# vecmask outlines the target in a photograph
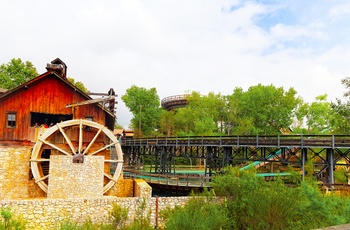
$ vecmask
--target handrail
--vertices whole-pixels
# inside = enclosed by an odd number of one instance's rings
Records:
[[[190,95],[188,94],[183,94],[181,95],[175,95],[164,98],[161,100],[161,104],[171,101],[183,100],[187,100],[185,99]]]
[[[123,146],[146,146],[144,145],[153,146],[245,146],[268,147],[303,147],[301,148],[310,147],[334,148],[349,147],[350,145],[350,135],[283,135],[281,136],[265,135],[259,136],[207,136],[165,137],[130,139],[124,139],[122,143]]]

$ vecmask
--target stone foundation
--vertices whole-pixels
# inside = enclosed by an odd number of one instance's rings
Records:
[[[144,200],[147,208],[146,213],[151,210],[151,224],[154,226],[156,222],[156,201],[158,198],[158,211],[166,209],[168,207],[173,208],[178,205],[182,206],[187,203],[190,197],[161,197],[157,198],[153,197],[146,198],[138,197],[128,198],[108,197],[104,197],[100,199],[44,199],[22,200],[4,200],[0,201],[0,207],[11,207],[15,215],[22,215],[23,220],[27,221],[27,229],[31,229],[35,230],[42,229],[42,230],[57,229],[61,222],[65,220],[76,221],[81,223],[90,218],[93,223],[109,223],[108,217],[114,203],[116,203],[122,207],[129,209],[128,222],[132,222],[135,216],[135,212]],[[158,224],[163,225],[162,221],[158,217]]]

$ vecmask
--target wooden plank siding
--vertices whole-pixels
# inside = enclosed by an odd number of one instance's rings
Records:
[[[37,131],[31,123],[31,113],[35,113],[55,115],[72,115],[73,119],[83,119],[86,117],[93,117],[93,121],[105,125],[105,126],[112,121],[114,126],[114,115],[104,109],[96,103],[70,108],[66,108],[66,105],[71,103],[83,101],[91,99],[92,98],[83,93],[72,85],[65,77],[61,77],[51,71],[45,73],[17,88],[0,96],[0,141],[33,141]],[[7,112],[12,112],[16,113],[16,128],[7,127]],[[92,133],[87,135],[91,137]]]

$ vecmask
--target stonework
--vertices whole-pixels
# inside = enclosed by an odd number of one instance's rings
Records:
[[[114,186],[103,195],[109,196],[126,197],[134,197],[134,180],[132,179],[124,179],[121,177],[120,177]]]
[[[149,186],[147,182],[141,179],[134,179],[134,196],[137,197],[144,197],[146,198],[151,197],[152,192],[152,188]]]
[[[56,229],[62,221],[67,220],[82,222],[89,218],[95,223],[108,223],[109,219],[109,214],[112,209],[114,202],[129,210],[129,222],[133,221],[135,213],[141,202],[145,201],[147,209],[151,211],[151,220],[152,224],[156,223],[156,207],[158,206],[159,210],[177,205],[182,205],[187,202],[189,197],[158,198],[151,197],[152,189],[146,182],[142,180],[124,179],[120,177],[113,188],[103,195],[104,163],[104,156],[85,156],[83,164],[77,163],[73,164],[72,157],[61,155],[52,155],[50,161],[50,171],[48,196],[39,187],[35,182],[31,174],[30,163],[30,159],[32,146],[16,147],[0,146],[0,207],[10,207],[13,211],[15,215],[21,215],[23,219],[27,222],[27,229]]]
[[[21,199],[42,198],[46,198],[47,194],[37,185],[31,173],[30,164],[30,159],[32,148],[31,146],[14,147],[0,146],[0,200],[5,199]],[[113,187],[103,195],[109,196],[128,197],[134,197],[134,181],[131,179],[123,179],[121,176]],[[146,190],[148,197],[151,193],[151,189]],[[73,180],[72,184],[77,179],[75,178],[70,178]],[[92,156],[97,157],[96,160],[100,157],[106,157],[104,156]],[[82,175],[82,173],[78,173],[74,175]],[[59,155],[51,155],[55,157]],[[85,158],[89,158],[89,156],[85,156]],[[90,183],[88,179],[86,183]]]
[[[30,169],[30,163],[31,147],[21,147],[17,148],[7,147],[0,147],[0,199],[21,199],[37,197],[46,196],[44,192],[35,184],[35,182],[31,176]]]
[[[73,156],[57,155],[52,155],[50,158],[50,174],[48,186],[48,192],[47,196],[49,199],[58,198],[101,198],[103,195],[104,163],[104,156],[85,156],[83,163],[73,163]]]
[[[93,223],[109,223],[109,214],[112,209],[114,203],[116,203],[122,207],[127,208],[129,212],[128,217],[128,223],[130,223],[134,220],[136,211],[139,207],[140,203],[145,202],[147,208],[146,213],[151,212],[151,223],[154,227],[156,222],[160,225],[165,225],[156,213],[156,202],[158,202],[158,213],[168,207],[174,208],[176,206],[180,205],[182,206],[187,203],[190,197],[161,197],[157,198],[153,197],[146,198],[140,197],[125,198],[111,197],[104,197],[99,199],[43,199],[21,200],[4,200],[0,201],[0,207],[10,207],[16,215],[20,215],[27,223],[27,229],[44,230],[57,229],[61,222],[65,220],[76,221],[81,223],[90,218]]]

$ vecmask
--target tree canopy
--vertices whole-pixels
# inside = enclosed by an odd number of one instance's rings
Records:
[[[336,102],[332,102],[331,105],[330,104],[334,116],[332,122],[331,120],[332,128],[333,128],[335,133],[339,133],[343,134],[347,133],[347,135],[350,131],[350,77],[347,77],[341,80],[342,83],[346,89],[347,91],[343,94],[345,102],[338,98],[337,97]]]
[[[10,90],[25,83],[38,76],[39,75],[36,69],[30,61],[26,61],[24,62],[19,58],[12,58],[11,61],[5,64],[0,65],[0,88],[2,88]],[[70,77],[67,77],[68,81],[84,92],[88,92],[88,90],[83,83],[79,81],[75,81],[75,79]]]
[[[277,88],[272,85],[265,86],[260,84],[255,86],[251,86],[245,93],[241,88],[236,88],[231,95],[227,96],[228,104],[228,110],[229,114],[226,123],[232,125],[232,133],[240,135],[245,134],[255,135],[260,134],[279,134],[281,128],[289,127],[292,123],[292,119],[294,115],[294,110],[301,100],[300,98],[296,96],[297,92],[291,87],[287,92],[281,87]]]
[[[184,108],[178,108],[175,113],[171,111],[164,113],[160,125],[160,129],[163,133],[182,136],[183,135],[236,135],[279,134],[281,128],[289,127],[293,123],[294,110],[302,100],[296,96],[296,92],[292,87],[286,92],[282,87],[277,88],[272,85],[266,86],[259,84],[260,85],[250,87],[245,93],[242,88],[236,87],[232,94],[224,97],[220,94],[209,93],[208,95],[201,95],[197,92],[193,92],[187,97],[188,105]]]
[[[15,59],[14,57],[11,61],[6,64],[4,64],[0,65],[0,87],[3,88],[10,90],[38,76],[37,70],[36,69],[31,62],[27,61],[23,62],[20,58]]]
[[[138,87],[134,85],[127,89],[125,94],[121,98],[130,111],[133,115],[133,117],[131,120],[131,127],[138,131],[138,136],[142,136],[142,134],[149,135],[156,129],[158,129],[159,122],[162,111],[160,106],[160,102],[159,97],[155,88],[147,89],[143,87]]]
[[[69,82],[70,82],[74,85],[79,89],[83,91],[85,93],[89,92],[88,91],[88,90],[83,83],[79,81],[75,81],[75,79],[70,77],[67,78]]]

